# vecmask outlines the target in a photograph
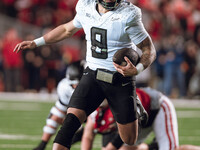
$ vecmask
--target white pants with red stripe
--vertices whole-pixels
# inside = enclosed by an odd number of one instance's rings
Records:
[[[152,127],[156,137],[157,143],[158,141],[159,150],[174,150],[179,144],[178,133],[178,129],[177,118],[174,106],[171,101],[170,99],[165,96],[162,96],[161,99],[161,106],[159,111],[155,119]]]
[[[171,101],[170,99],[165,96],[162,96],[160,100],[161,102],[161,106],[159,111],[151,127],[141,129],[141,131],[139,135],[138,136],[138,140],[136,144],[139,144],[145,141],[145,140],[151,132],[154,132],[159,148],[159,150],[174,150],[179,144],[178,133],[178,129],[177,118],[174,106]]]

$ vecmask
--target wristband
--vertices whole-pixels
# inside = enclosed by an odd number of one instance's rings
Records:
[[[138,73],[137,74],[141,73],[144,69],[144,67],[142,63],[138,63],[136,66],[137,71]]]
[[[41,37],[34,40],[34,41],[37,47],[45,45],[46,43],[43,37]]]

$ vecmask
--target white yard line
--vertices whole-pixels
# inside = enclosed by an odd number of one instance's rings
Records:
[[[172,99],[172,103],[176,106],[174,107],[179,107],[182,108],[180,107],[185,108],[200,108],[200,99],[192,100],[194,99]]]
[[[200,112],[200,111],[193,110],[195,111],[191,110],[189,111],[176,111],[178,118],[200,118],[200,114],[199,116]]]
[[[31,105],[27,103],[16,103],[18,102],[10,103],[0,101],[0,110],[10,110],[25,111],[37,111],[41,110],[41,105],[36,103],[35,104],[31,104]]]
[[[16,148],[20,149],[18,148],[23,149],[31,149],[37,145],[20,144],[0,144],[0,149],[5,148],[3,149],[9,148],[9,149],[13,148],[15,150]]]
[[[26,140],[26,139],[34,141],[38,140],[42,137],[40,136],[38,136],[36,135],[37,136],[33,135],[35,136],[31,135],[25,135],[21,134],[23,135],[19,134],[21,135],[11,134],[0,133],[0,139],[9,140]]]
[[[20,101],[25,102],[23,101],[32,102],[52,102],[56,101],[58,97],[57,98],[57,94],[53,93],[55,94],[41,93],[20,93],[4,92],[0,92],[0,101]]]
[[[48,94],[50,93],[20,93],[4,92],[0,92],[0,101],[20,101],[25,102],[23,101],[32,102],[54,102],[56,101],[58,97],[56,93]],[[194,108],[200,108],[200,99],[171,99],[173,103],[175,106],[176,107]]]

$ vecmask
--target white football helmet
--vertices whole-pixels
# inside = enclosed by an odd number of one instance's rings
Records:
[[[82,61],[76,61],[78,62],[74,62],[68,66],[66,72],[66,76],[69,80],[74,81],[79,81],[83,73],[84,67],[84,63],[83,65]]]

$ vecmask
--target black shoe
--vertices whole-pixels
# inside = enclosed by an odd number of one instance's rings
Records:
[[[159,148],[158,149],[158,144],[155,138],[154,138],[152,142],[149,144],[148,143],[149,149],[150,150],[158,150]]]
[[[139,126],[141,127],[145,127],[148,121],[148,114],[144,108],[140,100],[139,101],[139,97],[136,98],[137,110],[138,118]]]
[[[45,149],[47,142],[41,141],[39,145],[35,148],[32,150],[45,150]]]

